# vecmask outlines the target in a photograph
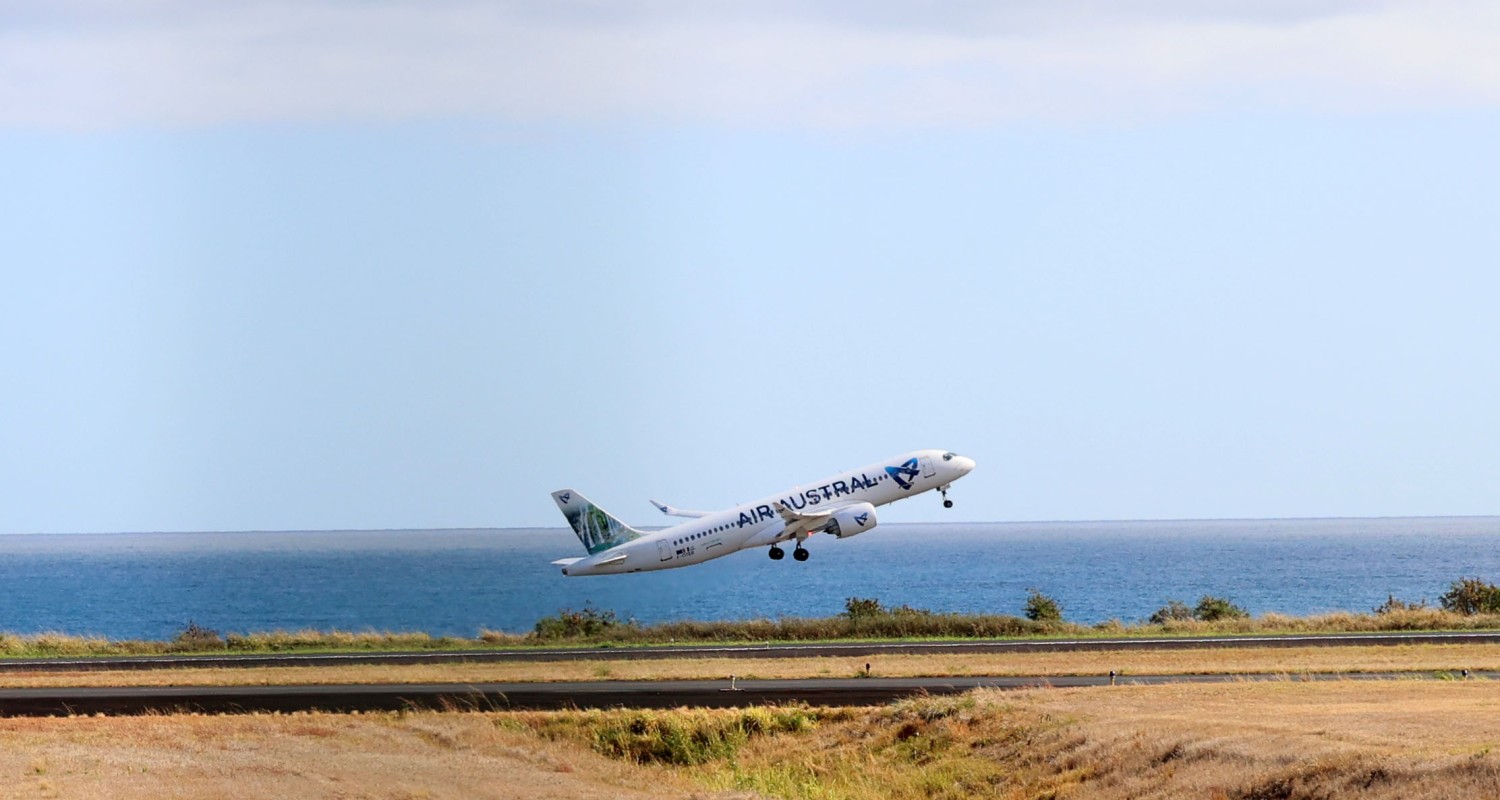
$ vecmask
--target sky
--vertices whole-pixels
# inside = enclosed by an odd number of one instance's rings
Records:
[[[1474,1],[1018,0],[1014,2],[450,2],[0,0],[0,533],[561,526],[548,492],[571,487],[633,524],[660,524],[649,497],[686,508],[721,508],[920,447],[954,450],[978,460],[946,511],[934,496],[880,509],[881,522],[1500,514],[1500,270],[1500,5]]]

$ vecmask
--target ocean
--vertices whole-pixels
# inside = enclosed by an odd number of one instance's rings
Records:
[[[1255,613],[1307,614],[1340,610],[1368,611],[1389,597],[1434,602],[1456,578],[1475,576],[1500,581],[1500,517],[1215,521],[890,524],[847,540],[813,537],[809,562],[770,561],[762,551],[742,552],[695,567],[632,575],[565,578],[549,561],[583,554],[571,530],[540,529],[0,535],[0,632],[57,632],[118,638],[170,638],[190,622],[222,633],[306,629],[413,631],[472,637],[484,629],[524,633],[542,616],[589,605],[646,623],[670,620],[817,617],[838,614],[849,597],[875,598],[884,604],[953,612],[1021,613],[1029,588],[1055,597],[1072,622],[1141,621],[1171,598],[1193,604],[1205,593],[1228,598]]]

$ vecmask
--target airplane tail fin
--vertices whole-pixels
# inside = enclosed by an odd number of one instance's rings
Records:
[[[613,548],[640,537],[642,533],[620,521],[595,505],[574,490],[566,489],[551,493],[554,499],[587,551],[591,555]]]

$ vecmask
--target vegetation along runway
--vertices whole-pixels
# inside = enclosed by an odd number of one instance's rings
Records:
[[[159,669],[218,667],[331,666],[365,664],[409,665],[413,664],[593,660],[634,660],[700,658],[776,658],[867,657],[890,655],[985,654],[1143,650],[1181,650],[1215,648],[1273,648],[1387,646],[1438,644],[1500,644],[1500,631],[1423,631],[1411,632],[1215,636],[1121,637],[1098,638],[812,643],[615,647],[474,649],[468,650],[315,653],[231,654],[0,659],[0,672]]]

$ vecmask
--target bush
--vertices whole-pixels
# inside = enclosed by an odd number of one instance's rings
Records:
[[[1149,619],[1150,624],[1166,624],[1170,622],[1176,622],[1191,621],[1196,619],[1193,609],[1189,608],[1184,602],[1177,600],[1168,600],[1166,605],[1153,612]]]
[[[1029,594],[1025,606],[1025,616],[1029,619],[1036,622],[1060,622],[1062,618],[1062,609],[1056,600],[1042,593],[1036,589],[1028,589]]]
[[[1453,583],[1445,594],[1439,600],[1444,609],[1462,614],[1466,616],[1500,613],[1500,588],[1477,578],[1463,578]]]
[[[610,633],[624,626],[614,611],[597,609],[586,603],[582,610],[563,609],[557,616],[541,618],[535,625],[534,633],[537,638],[545,640],[571,638],[595,637]]]
[[[1387,600],[1372,610],[1375,615],[1384,616],[1404,612],[1425,610],[1429,607],[1425,600],[1414,602],[1402,601],[1389,594]]]
[[[221,649],[225,647],[225,641],[217,631],[200,625],[190,620],[174,639],[174,644],[181,649],[200,650]]]
[[[1236,605],[1227,599],[1213,596],[1205,595],[1200,600],[1193,612],[1194,616],[1201,621],[1210,622],[1221,620],[1246,618],[1250,615],[1247,610]]]
[[[887,613],[878,600],[873,598],[865,598],[851,597],[846,599],[844,616],[850,619],[877,617]]]

